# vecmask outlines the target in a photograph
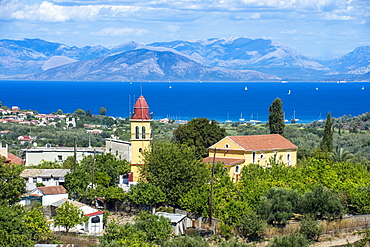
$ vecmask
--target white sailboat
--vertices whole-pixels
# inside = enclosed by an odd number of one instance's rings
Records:
[[[291,121],[291,122],[295,122],[293,123],[300,121],[300,120],[296,118],[295,114],[295,110],[293,113],[293,117]]]
[[[286,94],[290,95],[291,94],[291,90],[288,90],[288,93]]]
[[[362,86],[361,90],[365,90],[365,88],[366,87]]]
[[[253,118],[253,114],[252,112],[251,118],[249,122],[253,124],[259,123],[262,121],[258,120],[258,114],[257,116],[257,120],[254,120]]]
[[[242,113],[241,113],[239,121],[244,122],[246,120],[242,117]]]
[[[246,86],[245,85],[244,90],[248,90],[248,87]]]
[[[232,122],[229,118],[229,114],[228,112],[228,117],[226,121],[224,122],[228,123],[232,123]]]

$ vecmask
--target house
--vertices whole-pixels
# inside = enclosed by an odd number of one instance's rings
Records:
[[[35,197],[41,197],[42,206],[48,206],[54,203],[63,199],[68,199],[68,194],[65,188],[61,185],[57,186],[53,186],[37,187],[33,190],[30,192],[30,196]],[[21,200],[21,204],[26,205],[28,204],[27,201],[22,202]]]
[[[85,232],[89,234],[97,234],[102,232],[103,230],[103,222],[104,212],[93,208],[85,204],[79,202],[66,199],[62,199],[51,204],[52,211],[51,216],[55,216],[56,212],[55,209],[63,204],[68,201],[70,203],[81,210],[88,219],[88,221],[87,222],[80,225],[76,226],[73,230],[77,231],[81,229]]]
[[[38,183],[42,183],[46,186],[53,186],[64,185],[66,173],[67,174],[72,171],[69,169],[26,169],[21,172],[20,176],[25,179],[26,185],[26,191],[30,191],[36,188],[36,184]]]
[[[25,166],[38,165],[42,160],[47,161],[62,163],[64,161],[70,156],[74,157],[74,151],[75,151],[74,147],[52,147],[46,146],[48,147],[37,147],[21,150],[23,151],[23,155],[25,159]],[[93,155],[95,151],[95,154],[100,154],[104,152],[104,148],[96,147],[93,148],[89,147],[76,147],[76,158],[79,162],[86,156]]]
[[[156,215],[165,217],[166,218],[170,219],[174,235],[181,235],[185,234],[185,229],[192,227],[192,220],[184,214],[176,214],[164,212],[156,212]]]
[[[28,142],[30,142],[34,139],[32,138],[31,137],[26,135],[21,135],[23,136],[19,136],[18,139],[22,145]]]
[[[25,162],[22,159],[16,156],[11,153],[8,152],[8,145],[6,144],[4,148],[1,142],[0,143],[0,156],[6,157],[5,158],[5,163],[10,163],[20,165],[21,165]]]
[[[209,157],[204,158],[202,162],[211,164],[219,162],[222,163],[227,170],[231,178],[238,181],[241,170],[245,165],[252,164],[258,164],[266,168],[271,167],[272,163],[283,163],[289,166],[293,166],[296,165],[297,157],[297,151],[298,147],[279,134],[270,134],[268,135],[233,136],[228,136],[208,148],[209,152]]]

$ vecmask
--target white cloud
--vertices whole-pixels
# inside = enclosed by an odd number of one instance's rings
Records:
[[[279,33],[284,34],[296,34],[297,32],[297,30],[283,30]]]
[[[94,35],[101,36],[107,36],[116,37],[133,35],[136,36],[140,36],[144,35],[149,32],[148,31],[147,29],[134,29],[127,27],[121,28],[107,27],[109,28],[105,28],[97,32],[93,32]]]
[[[168,31],[172,32],[176,32],[181,28],[179,26],[171,25],[167,25],[167,27],[166,27]]]
[[[71,20],[92,20],[96,18],[102,6],[98,5],[76,6],[64,6],[56,5],[48,1],[44,1],[40,4],[26,6],[22,9],[14,12],[12,15],[15,19],[26,19],[43,21],[52,22],[65,22]]]

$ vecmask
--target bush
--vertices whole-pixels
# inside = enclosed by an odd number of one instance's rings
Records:
[[[309,245],[309,240],[305,238],[302,234],[298,233],[293,233],[293,234],[286,236],[277,236],[272,240],[273,241],[266,246],[270,247],[308,247]]]
[[[167,241],[165,242],[160,246],[165,247],[179,247],[177,246],[186,247],[207,247],[209,246],[207,242],[203,239],[200,237],[192,237],[185,235],[186,236],[177,237],[172,240],[173,241]]]
[[[317,221],[311,216],[305,216],[300,223],[300,227],[299,232],[307,238],[307,239],[315,241],[318,241],[319,238],[323,230],[323,229],[320,225],[319,221]]]

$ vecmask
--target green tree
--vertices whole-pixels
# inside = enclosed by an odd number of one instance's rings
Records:
[[[293,234],[286,236],[277,236],[272,240],[273,241],[266,246],[270,247],[308,247],[310,243],[308,239],[307,239],[301,234],[297,233],[293,233]]]
[[[329,189],[322,185],[318,185],[311,190],[313,191],[309,191],[302,195],[299,207],[302,213],[307,214],[311,214],[317,219],[321,219],[326,216],[329,219],[333,219],[342,216],[344,209],[343,205],[340,198],[338,194]]]
[[[27,213],[26,211],[24,222],[26,226],[30,229],[31,239],[32,240],[39,243],[43,243],[51,238],[51,231],[44,216],[41,205],[40,205],[30,209]]]
[[[74,113],[73,112],[74,115],[83,116],[85,115],[85,111],[81,109],[76,109]]]
[[[20,175],[20,174],[24,168],[20,166],[11,164],[3,163],[5,159],[0,156],[0,204],[11,205],[21,200],[19,196],[25,192],[25,186],[24,179]]]
[[[164,242],[161,246],[164,247],[180,247],[178,246],[185,247],[207,247],[209,246],[205,239],[203,239],[200,237],[191,237],[187,235],[183,236],[176,237],[169,241]]]
[[[286,224],[288,219],[292,216],[293,212],[296,210],[299,196],[297,191],[283,188],[277,188],[275,187],[270,189],[266,192],[261,204],[257,207],[257,211],[261,218],[266,220],[270,224]]]
[[[316,220],[316,219],[309,215],[306,215],[300,222],[300,227],[299,232],[307,238],[307,239],[315,241],[318,241],[319,238],[323,230],[323,229],[320,225],[319,221]]]
[[[223,138],[227,135],[226,130],[218,126],[218,121],[212,120],[211,121],[206,118],[195,118],[190,121],[186,124],[181,126],[174,130],[173,135],[176,142],[180,144],[185,144],[196,148],[196,153],[198,157],[204,157],[208,156],[207,148],[214,144]]]
[[[71,203],[67,201],[67,202],[63,203],[61,206],[56,209],[56,216],[54,216],[54,225],[56,226],[60,226],[65,228],[67,235],[69,231],[69,230],[74,227],[85,222],[86,222],[87,218],[88,217],[84,216],[83,211],[75,206]]]
[[[104,235],[100,239],[101,244],[99,244],[99,247],[116,247],[120,246],[125,247],[152,247],[155,245],[147,242],[146,243],[147,237],[146,233],[142,231],[133,225],[128,223],[124,225],[120,225],[113,221],[111,221],[105,230]]]
[[[24,223],[24,219],[25,215],[24,209],[20,205],[16,205],[10,206],[0,204],[0,246],[16,246],[29,247],[34,246],[35,242],[30,240],[31,235],[29,227]]]
[[[167,202],[173,205],[178,205],[180,196],[195,187],[199,187],[204,183],[208,176],[208,171],[204,164],[199,161],[196,157],[193,149],[185,145],[180,145],[165,141],[158,141],[156,142],[152,142],[151,148],[151,152],[147,151],[143,152],[145,165],[140,167],[140,171],[142,176],[143,181],[145,181],[159,187],[166,195],[166,202]]]
[[[246,211],[242,214],[239,222],[241,222],[237,225],[237,229],[239,233],[239,234],[252,240],[254,240],[260,237],[263,233],[266,227],[266,223],[262,221],[255,211],[249,210],[247,211]]]
[[[284,113],[282,107],[282,101],[280,98],[276,98],[272,103],[269,108],[268,124],[270,130],[270,134],[278,134],[283,135],[284,133],[285,122],[284,121]]]
[[[155,243],[159,245],[165,241],[168,240],[172,233],[172,228],[171,223],[169,219],[162,216],[154,215],[148,213],[144,211],[141,211],[139,215],[136,216],[135,221],[135,227],[142,231],[146,234],[147,240],[147,241]]]
[[[165,201],[166,196],[162,190],[157,186],[154,185],[150,183],[146,183],[140,182],[139,183],[131,188],[128,194],[129,199],[136,204],[142,204],[147,205],[151,207],[158,203],[161,203]]]
[[[99,113],[101,113],[99,114],[105,116],[107,111],[105,107],[100,107]]]
[[[320,143],[319,147],[320,151],[321,151],[325,153],[329,153],[333,152],[333,132],[332,128],[333,128],[330,111],[327,115],[327,119],[326,119],[323,137]]]

